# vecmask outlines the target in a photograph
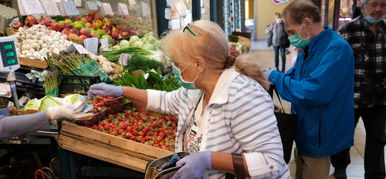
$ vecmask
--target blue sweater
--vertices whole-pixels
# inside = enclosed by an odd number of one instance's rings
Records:
[[[285,74],[274,70],[269,77],[270,81],[275,84],[281,97],[292,103],[292,112],[298,114],[298,118],[296,142],[300,154],[312,157],[326,157],[341,151],[353,145],[354,125],[354,103],[353,92],[354,70],[354,60],[352,48],[348,43],[335,32],[328,28],[311,41],[308,47],[303,50],[298,56],[295,66]]]

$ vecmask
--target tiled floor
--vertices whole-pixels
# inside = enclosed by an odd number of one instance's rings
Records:
[[[351,163],[348,167],[347,171],[348,179],[364,179],[364,165],[363,167],[364,162],[363,158],[364,154],[365,135],[365,130],[362,121],[360,120],[356,128],[355,134],[354,145],[350,150],[351,156]],[[256,56],[257,58],[261,59],[261,63],[259,64],[263,69],[269,67],[274,67],[273,53],[272,48],[267,47],[264,39],[259,41],[252,42],[252,51]],[[294,178],[295,172],[295,162],[293,158],[289,165],[291,172],[292,177]],[[287,55],[286,69],[288,70],[292,65],[291,60],[291,54]],[[334,170],[331,165],[330,172],[330,179],[336,179],[332,175]],[[290,104],[291,103],[285,102],[284,107],[288,112]],[[278,104],[277,99],[274,99],[274,104]],[[386,154],[386,147],[385,152]],[[386,159],[385,162],[386,164]]]

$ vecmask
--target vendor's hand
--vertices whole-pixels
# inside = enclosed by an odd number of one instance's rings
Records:
[[[62,106],[52,107],[48,109],[47,114],[50,120],[56,120],[64,118],[64,119],[77,120],[75,121],[84,120],[88,120],[92,118],[94,114],[90,113],[81,113],[81,111],[83,108],[83,106],[77,106],[79,107],[72,105],[64,105]]]
[[[272,72],[272,71],[276,70],[273,68],[267,68],[263,70],[263,72],[268,79],[269,79],[269,77]]]
[[[100,84],[95,84],[90,86],[90,88],[88,92],[88,98],[91,99],[96,95],[107,96],[116,96],[118,97],[123,95],[123,87],[119,86],[115,86],[103,83],[98,83]]]
[[[205,171],[213,169],[212,168],[212,153],[208,151],[204,151],[206,152],[201,152],[189,155],[178,161],[176,164],[177,167],[182,167],[170,178],[173,179],[180,179],[178,178],[185,179],[194,179],[203,178]]]

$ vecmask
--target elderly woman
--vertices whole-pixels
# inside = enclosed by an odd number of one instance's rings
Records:
[[[256,64],[246,65],[249,61],[242,57],[236,63],[236,69],[232,67],[235,61],[230,55],[228,41],[224,32],[217,24],[209,21],[199,20],[189,25],[183,30],[172,31],[162,39],[163,50],[173,61],[174,74],[181,82],[184,87],[172,92],[167,92],[152,90],[142,90],[129,87],[113,86],[105,84],[97,84],[90,87],[89,95],[124,96],[136,102],[146,105],[147,109],[164,113],[178,114],[178,125],[175,148],[175,152],[186,151],[192,153],[178,162],[176,166],[183,166],[174,174],[173,178],[223,178],[230,173],[242,178],[250,177],[255,178],[290,178],[289,170],[283,159],[282,145],[275,118],[271,99],[264,88],[254,79],[263,76]],[[252,76],[249,77],[240,73]]]

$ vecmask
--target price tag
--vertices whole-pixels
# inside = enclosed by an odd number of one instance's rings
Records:
[[[149,17],[151,14],[150,15],[151,11],[149,4],[145,2],[141,2],[142,10],[142,17]]]
[[[109,15],[113,16],[113,14],[114,16],[113,11],[111,7],[110,3],[103,3],[102,6],[102,12],[101,12],[103,16]]]
[[[129,14],[129,12],[126,4],[122,3],[118,3],[118,15],[124,16],[128,16]]]
[[[75,52],[77,52],[81,54],[87,54],[89,53],[82,45],[74,43],[73,43],[64,51],[68,53]]]
[[[130,60],[132,56],[126,53],[122,53],[120,56],[119,60],[119,64],[125,67],[126,66],[127,66],[129,58]]]
[[[92,10],[98,10],[97,3],[92,1],[87,1],[85,5],[86,5],[86,9],[87,11]]]
[[[55,0],[41,0],[42,3],[47,15],[50,16],[55,16],[60,15],[60,12],[56,4]]]
[[[91,52],[92,53],[97,54],[98,52],[98,38],[94,37],[95,38],[88,38],[84,40],[84,45],[87,51]]]
[[[132,6],[136,5],[136,1],[134,0],[129,0],[129,5]]]
[[[100,39],[100,42],[102,46],[104,46],[108,47],[109,43],[108,39],[106,38],[102,38],[104,39]]]
[[[44,14],[45,12],[45,11],[39,0],[17,0],[19,8],[20,14],[20,15],[24,16],[29,15],[37,15]]]
[[[61,3],[65,12],[67,16],[75,16],[80,14],[75,4],[72,0],[64,1],[62,0]]]

